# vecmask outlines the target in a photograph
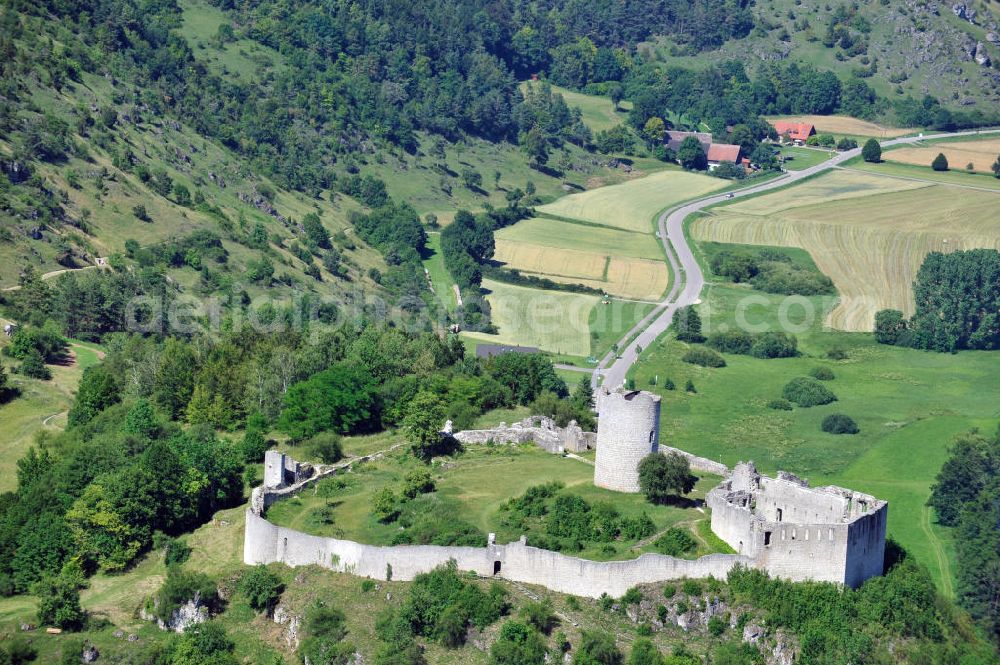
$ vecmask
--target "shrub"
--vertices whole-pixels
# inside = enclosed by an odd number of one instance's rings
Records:
[[[819,366],[811,369],[810,375],[814,378],[823,381],[833,380],[835,376],[834,372],[829,368],[824,366]]]
[[[407,473],[404,479],[403,495],[407,498],[412,499],[421,494],[433,492],[435,488],[435,484],[429,472],[424,469],[417,469]]]
[[[702,347],[693,347],[686,352],[682,359],[685,362],[705,367],[717,368],[726,367],[726,360],[718,353],[710,349]]]
[[[599,665],[620,665],[623,661],[623,656],[617,648],[614,637],[608,633],[584,631],[581,640],[578,653],[574,658],[574,662]]]
[[[372,513],[381,523],[389,523],[394,521],[399,517],[400,511],[399,500],[395,493],[388,487],[384,487],[375,494],[372,503]]]
[[[689,378],[686,382],[685,387],[685,391],[689,393],[697,393],[697,390],[693,382],[693,380]]]
[[[757,336],[750,351],[750,355],[757,358],[766,359],[794,357],[798,355],[796,338],[783,332],[767,332]]]
[[[306,612],[305,636],[300,645],[299,654],[304,662],[337,664],[347,663],[354,653],[354,646],[343,641],[347,634],[346,621],[342,612],[318,601]]]
[[[793,404],[786,399],[782,398],[771,399],[767,404],[767,408],[774,410],[782,410],[789,411],[793,409]]]
[[[749,353],[754,343],[754,337],[752,334],[738,330],[714,333],[707,338],[706,345],[719,352],[745,355]]]
[[[935,171],[949,171],[949,166],[948,161],[946,157],[943,153],[939,153],[934,159],[931,164],[932,169]]]
[[[677,590],[676,586],[668,584],[664,586],[663,591],[663,596],[668,599],[673,598],[676,594]]]
[[[34,349],[30,349],[25,356],[19,369],[19,373],[27,377],[44,380],[52,379],[52,373],[46,365],[40,353]]]
[[[836,395],[817,380],[811,377],[797,377],[786,384],[783,390],[783,397],[793,403],[801,407],[809,407],[831,403],[837,400]]]
[[[529,602],[524,605],[521,610],[521,616],[527,624],[533,627],[540,632],[548,635],[560,623],[554,611],[550,600],[546,598],[538,602]]]
[[[651,453],[641,460],[638,467],[639,483],[642,492],[650,502],[655,504],[667,502],[673,497],[689,493],[694,487],[697,478],[690,473],[690,464],[687,458],[675,452],[669,454]]]
[[[638,605],[642,600],[642,594],[638,587],[633,586],[629,588],[621,598],[621,603],[624,605]]]
[[[832,348],[827,351],[826,355],[828,359],[835,360],[844,360],[848,358],[848,354],[847,350],[842,347],[837,346]]]
[[[153,550],[163,550],[164,563],[167,567],[176,566],[182,564],[189,558],[191,551],[191,547],[182,539],[176,539],[158,531],[153,535]]]
[[[75,582],[67,577],[61,575],[57,577],[46,577],[32,586],[31,591],[39,599],[37,615],[40,624],[56,626],[65,630],[80,630],[85,623],[86,615],[80,604],[79,591]]]
[[[4,663],[4,665],[23,665],[33,661],[37,658],[38,653],[34,646],[22,636],[15,636],[7,642],[6,648],[0,647],[0,663]],[[78,652],[73,653],[74,664],[79,661]],[[64,651],[70,651],[64,645]]]
[[[708,626],[708,631],[712,636],[717,637],[721,636],[728,626],[728,623],[719,616],[713,616],[709,619]]]
[[[859,428],[856,422],[850,417],[844,414],[836,413],[826,416],[823,420],[821,426],[822,431],[833,434],[855,434],[859,432]]]
[[[671,527],[661,536],[654,542],[654,546],[658,552],[671,556],[679,556],[694,551],[697,545],[692,536],[685,530],[675,527]],[[666,596],[666,587],[664,590]]]
[[[245,597],[252,608],[258,612],[269,611],[277,602],[284,587],[279,577],[269,570],[264,565],[260,564],[245,572],[241,577],[237,586],[238,591]]]
[[[881,161],[881,157],[882,151],[879,142],[875,139],[871,137],[864,145],[862,149],[862,156],[864,161],[873,163],[877,163]]]
[[[239,451],[244,461],[248,464],[258,464],[262,462],[266,452],[269,447],[269,443],[259,429],[253,428],[248,428],[238,446]]]
[[[689,596],[700,596],[702,592],[702,584],[696,580],[686,579],[682,583],[681,590]]]
[[[332,464],[338,462],[343,456],[341,439],[340,435],[334,432],[320,432],[303,443],[304,446],[310,455],[321,460],[324,464]]]

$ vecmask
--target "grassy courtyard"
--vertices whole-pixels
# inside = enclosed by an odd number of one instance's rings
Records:
[[[694,556],[718,550],[699,530],[699,523],[708,519],[707,513],[688,507],[649,504],[641,495],[621,494],[593,486],[593,466],[585,461],[548,454],[532,445],[522,446],[470,446],[460,456],[430,468],[436,487],[436,491],[413,500],[437,504],[433,507],[464,522],[484,533],[496,533],[499,544],[517,540],[523,532],[506,524],[499,507],[510,498],[520,496],[530,487],[557,480],[565,485],[564,491],[581,497],[591,504],[607,501],[625,518],[636,518],[644,513],[655,523],[655,534],[674,526],[687,529],[699,544]],[[389,545],[400,531],[399,523],[383,524],[372,515],[373,500],[377,492],[385,486],[398,492],[406,472],[425,467],[405,451],[365,465],[353,473],[325,479],[293,498],[279,502],[268,510],[268,519],[275,523],[319,535],[344,538],[374,544]],[[639,541],[618,541],[608,544],[589,543],[582,551],[569,553],[594,560],[629,559],[652,549],[654,535]],[[720,479],[705,475],[688,498],[701,499]]]

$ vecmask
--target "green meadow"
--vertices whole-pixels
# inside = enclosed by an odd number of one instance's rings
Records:
[[[954,435],[974,427],[993,430],[1000,419],[999,353],[965,352],[949,355],[878,345],[871,335],[824,330],[823,321],[835,297],[787,298],[719,282],[707,284],[700,307],[706,333],[736,329],[783,330],[797,334],[800,357],[768,360],[724,353],[727,367],[711,369],[685,363],[680,359],[690,345],[677,341],[670,331],[648,350],[630,374],[637,386],[663,395],[661,442],[731,465],[742,460],[753,460],[765,473],[787,470],[808,478],[813,485],[836,483],[889,500],[889,533],[929,568],[946,593],[952,590],[953,555],[948,533],[936,525],[924,503]],[[807,376],[819,366],[831,370],[836,378],[824,383],[839,398],[833,404],[787,411],[768,408],[768,401],[781,397],[782,387],[794,377]],[[857,435],[833,435],[820,431],[821,419],[832,413],[844,413],[855,419],[861,428]],[[843,360],[828,357],[830,350],[844,352]],[[695,393],[684,391],[689,378],[695,384]],[[677,386],[673,391],[663,388],[668,378]]]

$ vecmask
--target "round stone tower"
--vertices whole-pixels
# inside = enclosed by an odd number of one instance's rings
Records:
[[[616,491],[636,493],[640,491],[638,476],[638,465],[643,458],[658,449],[660,406],[660,396],[644,391],[609,391],[602,389],[600,394],[594,481],[596,486]]]

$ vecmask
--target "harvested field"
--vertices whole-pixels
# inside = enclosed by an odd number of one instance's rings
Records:
[[[684,200],[696,198],[727,186],[729,181],[709,176],[686,172],[676,169],[670,169],[620,184],[566,196],[552,203],[538,208],[539,212],[561,217],[573,218],[642,233],[651,233],[654,216],[660,211]]]
[[[837,115],[826,116],[816,115],[787,116],[775,116],[766,118],[772,122],[777,119],[809,123],[815,126],[817,133],[884,138],[891,138],[913,133],[915,129],[884,127],[875,123],[847,116]]]
[[[1000,155],[1000,137],[970,141],[958,141],[924,144],[917,146],[908,146],[883,152],[883,160],[890,162],[898,162],[929,167],[932,161],[939,153],[943,153],[948,160],[951,171],[966,170],[967,164],[971,163],[975,172],[992,172],[992,164],[996,162]]]
[[[665,261],[612,255],[605,252],[583,251],[498,239],[494,258],[524,273],[545,277],[558,282],[583,284],[603,290],[612,295],[627,298],[657,300],[666,288],[670,278]]]
[[[592,309],[600,302],[599,296],[537,289],[512,285],[485,279],[482,284],[488,292],[487,299],[492,308],[492,320],[499,330],[498,336],[476,333],[462,333],[468,338],[487,343],[532,346],[555,353],[583,357],[590,355],[590,317]]]
[[[835,172],[793,188],[714,210],[714,214],[696,220],[690,229],[694,239],[729,243],[799,247],[808,250],[820,270],[834,281],[841,299],[826,321],[833,328],[854,331],[871,331],[876,310],[895,307],[911,315],[914,308],[912,284],[924,256],[931,251],[951,251],[981,247],[1000,247],[1000,221],[995,214],[1000,205],[1000,194],[897,180],[854,172]],[[837,195],[852,183],[858,195]]]

